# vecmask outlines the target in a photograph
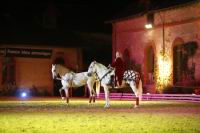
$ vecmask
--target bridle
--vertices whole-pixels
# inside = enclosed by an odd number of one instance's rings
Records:
[[[107,75],[113,71],[113,68],[111,66],[108,71],[101,77],[100,77],[96,71],[94,72],[93,72],[96,76],[99,81],[101,82]],[[91,65],[90,69],[92,67]],[[94,65],[93,64],[93,66],[94,66]]]

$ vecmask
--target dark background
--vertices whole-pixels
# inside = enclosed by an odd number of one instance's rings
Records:
[[[14,45],[22,44],[41,45],[51,46],[72,47],[79,47],[83,49],[84,61],[88,63],[94,60],[107,64],[111,62],[112,48],[112,28],[111,23],[105,23],[105,22],[123,17],[140,13],[144,13],[150,10],[154,10],[188,2],[195,1],[193,0],[126,0],[8,0],[0,2],[0,44],[5,44],[9,46]]]
[[[45,13],[48,17],[48,11],[57,21],[56,28],[58,32],[71,31],[79,31],[98,32],[102,32],[111,33],[111,24],[105,24],[104,22],[112,19],[136,14],[140,12],[144,12],[148,10],[168,7],[173,5],[180,4],[187,2],[194,1],[194,0],[143,0],[84,0],[7,0],[0,2],[0,28],[5,31],[9,32],[29,32],[33,33],[42,30],[44,26]]]

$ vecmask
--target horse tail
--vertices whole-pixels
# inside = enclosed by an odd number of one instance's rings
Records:
[[[97,98],[99,98],[100,90],[100,81],[98,80],[96,80],[96,90]]]
[[[138,86],[138,95],[141,101],[142,97],[143,90],[142,87],[142,80],[140,78]]]

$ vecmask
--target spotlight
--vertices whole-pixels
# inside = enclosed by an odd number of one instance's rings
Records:
[[[22,98],[26,98],[27,97],[27,93],[26,92],[22,92],[21,95]]]
[[[146,24],[145,27],[146,29],[150,29],[153,28],[152,24]]]

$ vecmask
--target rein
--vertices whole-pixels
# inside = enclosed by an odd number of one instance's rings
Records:
[[[103,78],[104,78],[111,72],[113,71],[110,69],[108,69],[110,70],[106,73],[100,78],[97,73],[96,71],[95,74],[96,74],[99,81],[101,82]]]

